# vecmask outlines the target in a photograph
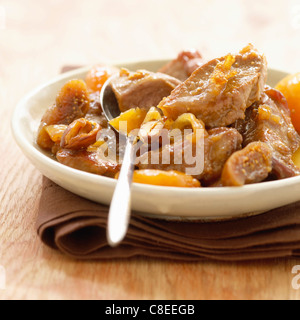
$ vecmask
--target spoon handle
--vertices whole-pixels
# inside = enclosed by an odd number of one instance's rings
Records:
[[[120,173],[111,203],[108,218],[107,240],[110,246],[114,247],[118,245],[124,238],[127,232],[129,222],[130,218],[131,206],[131,187],[134,169],[135,155],[135,148],[133,142],[131,138],[127,138],[124,156],[122,165]]]

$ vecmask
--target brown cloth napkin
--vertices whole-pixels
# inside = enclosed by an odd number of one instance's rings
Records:
[[[124,241],[117,248],[111,248],[106,242],[106,228],[108,207],[82,198],[60,187],[48,179],[44,177],[42,194],[40,200],[37,224],[38,235],[45,244],[72,257],[80,259],[103,259],[128,258],[138,256],[189,261],[212,260],[234,261],[284,257],[300,257],[300,202],[296,203],[261,214],[237,219],[213,222],[194,222],[170,221],[148,218],[138,214],[134,213],[131,219],[128,233]]]

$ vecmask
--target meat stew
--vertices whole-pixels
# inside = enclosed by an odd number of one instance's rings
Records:
[[[185,187],[230,187],[292,177],[300,174],[300,169],[295,163],[295,155],[300,146],[300,137],[291,119],[290,106],[282,93],[266,84],[267,74],[267,64],[265,56],[250,44],[237,53],[206,61],[198,51],[183,51],[173,60],[156,72],[144,70],[131,71],[123,68],[119,70],[108,66],[96,66],[90,70],[85,80],[76,79],[67,82],[59,92],[52,106],[47,109],[41,120],[36,143],[43,149],[47,150],[61,163],[76,169],[117,179],[121,167],[125,141],[111,127],[115,128],[129,135],[134,133],[138,144],[134,182],[164,186]],[[103,114],[99,98],[103,84],[114,74],[114,79],[111,85],[122,111],[121,115],[108,123]]]

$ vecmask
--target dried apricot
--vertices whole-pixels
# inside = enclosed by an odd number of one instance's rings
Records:
[[[55,143],[60,143],[61,139],[63,135],[63,134],[67,128],[67,126],[65,125],[50,125],[45,127],[45,130],[48,134],[51,140]]]
[[[173,170],[167,171],[151,169],[147,169],[143,170],[135,170],[133,177],[133,182],[138,183],[154,185],[162,186],[183,187],[188,188],[195,187],[199,187],[201,186],[199,181],[191,176],[181,172]],[[118,177],[118,173],[116,177]]]
[[[100,92],[102,88],[102,87],[108,78],[113,74],[115,70],[111,68],[105,66],[97,65],[93,67],[92,68],[88,73],[85,80],[88,88],[91,92]]]
[[[300,148],[294,153],[296,154],[294,154],[292,159],[295,165],[300,168]]]
[[[136,108],[132,108],[120,114],[120,116],[111,120],[109,124],[116,129],[116,130],[126,134],[134,133],[132,132],[136,129],[139,129],[143,122],[147,113],[147,109]]]
[[[289,108],[291,112],[291,116],[293,124],[296,130],[300,133],[300,72],[293,74],[289,75],[284,78],[277,84],[275,88],[281,92],[282,92],[286,99],[288,103]]]

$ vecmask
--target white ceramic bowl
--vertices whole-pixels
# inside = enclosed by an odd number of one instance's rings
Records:
[[[197,188],[193,189],[187,188],[164,187],[139,184],[133,184],[132,193],[132,209],[140,213],[149,214],[158,218],[181,219],[190,218],[203,219],[214,218],[212,219],[229,218],[252,214],[256,214],[300,200],[300,176],[278,181],[266,182],[240,187],[212,188]],[[110,203],[116,182],[114,179],[104,177],[70,168],[57,162],[53,157],[42,150],[35,143],[36,132],[41,118],[46,108],[53,103],[58,91],[68,80],[78,78],[84,79],[89,68],[83,68],[60,75],[51,81],[39,87],[20,101],[14,112],[12,120],[12,128],[15,139],[22,151],[41,173],[66,189],[85,198],[104,204]],[[155,71],[167,61],[161,60],[130,63],[121,63],[116,66],[126,67],[131,70],[136,70],[141,68]],[[286,73],[269,68],[268,83],[272,86],[284,77]]]

